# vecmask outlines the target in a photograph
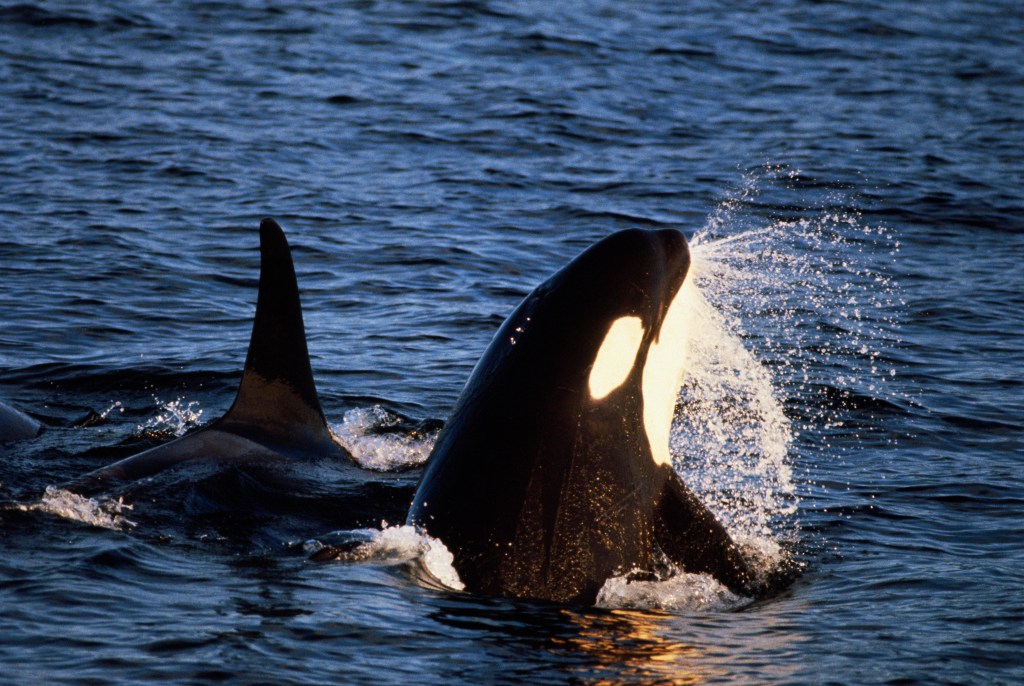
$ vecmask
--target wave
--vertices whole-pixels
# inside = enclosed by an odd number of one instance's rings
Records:
[[[123,14],[116,14],[105,16],[93,16],[83,13],[77,13],[54,11],[38,5],[29,3],[21,3],[0,8],[0,22],[42,29],[52,28],[75,29],[102,29],[111,30],[150,25],[149,21],[138,16],[131,16]]]

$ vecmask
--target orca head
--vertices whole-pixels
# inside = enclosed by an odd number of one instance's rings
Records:
[[[643,405],[642,424],[653,460],[659,464],[669,464],[668,439],[678,391],[685,364],[686,277],[691,263],[688,247],[682,233],[672,230],[646,232],[635,230],[615,234],[594,247],[592,259],[608,262],[604,276],[597,276],[602,283],[604,302],[592,301],[587,316],[598,336],[585,335],[582,325],[577,334],[588,343],[585,349],[592,349],[593,340],[601,340],[587,375],[587,387],[592,403],[602,403],[611,399],[620,388],[634,393],[638,382]],[[579,271],[591,278],[592,272],[584,266]],[[602,317],[608,323],[602,336]]]
[[[671,467],[668,440],[684,360],[686,281],[690,260],[685,237],[676,230],[626,230],[599,241],[534,290],[506,320],[479,361],[433,449],[407,519],[444,542],[452,552],[456,569],[469,590],[566,602],[591,602],[607,577],[652,565],[656,505],[670,479],[678,479]]]
[[[627,230],[610,235],[591,247],[533,291],[502,327],[476,369],[468,387],[490,375],[515,375],[523,378],[519,401],[539,407],[573,407],[582,419],[596,412],[595,422],[604,422],[604,408],[620,420],[635,420],[637,411],[651,457],[658,464],[669,464],[668,440],[677,394],[685,364],[686,278],[691,260],[684,234],[675,230]]]

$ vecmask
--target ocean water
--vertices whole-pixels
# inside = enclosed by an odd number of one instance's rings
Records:
[[[0,683],[176,683],[1013,684],[1024,682],[1024,277],[1024,10],[1016,0],[864,2],[789,0],[771,3],[309,2],[5,2],[0,12],[0,396],[45,424],[39,438],[0,445]],[[597,239],[624,227],[682,229],[693,251],[692,341],[671,440],[677,468],[767,570],[785,561],[800,570],[792,586],[753,603],[694,575],[653,583],[609,582],[593,609],[490,598],[460,592],[443,550],[400,526],[434,435],[497,326],[532,288]],[[56,486],[216,418],[231,404],[245,354],[258,283],[258,222],[265,215],[280,220],[293,246],[314,372],[326,414],[360,466],[308,465],[302,489],[276,490],[245,470],[209,468],[174,472],[89,501]],[[322,545],[350,548],[343,560],[310,559]]]

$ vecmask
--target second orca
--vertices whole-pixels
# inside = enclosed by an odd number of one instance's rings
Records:
[[[310,364],[296,277],[288,243],[280,226],[273,219],[263,219],[260,228],[261,269],[257,307],[244,370],[234,403],[223,417],[185,436],[129,457],[86,475],[68,486],[71,490],[84,493],[99,491],[110,485],[140,479],[181,464],[202,460],[224,463],[265,463],[297,456],[331,457],[350,461],[350,455],[335,439],[328,426],[319,401]]]

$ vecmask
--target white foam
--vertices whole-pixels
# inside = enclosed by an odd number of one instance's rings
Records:
[[[436,432],[424,435],[416,433],[379,433],[380,429],[385,429],[396,426],[402,420],[378,405],[366,408],[359,408],[346,412],[341,424],[332,426],[332,431],[341,444],[348,450],[359,465],[367,469],[379,471],[389,471],[411,467],[424,463],[433,448]]]
[[[54,486],[48,486],[38,503],[17,506],[19,510],[43,512],[101,528],[120,530],[136,527],[136,523],[126,518],[123,513],[132,509],[132,505],[124,503],[122,499],[95,500]]]
[[[751,599],[735,594],[710,576],[680,572],[668,579],[652,581],[631,581],[626,577],[614,577],[607,580],[600,590],[596,602],[596,606],[613,609],[637,609],[697,612],[717,612],[733,610],[750,603]]]
[[[429,575],[430,579],[445,588],[462,591],[465,587],[453,565],[453,556],[441,541],[419,532],[415,527],[406,525],[392,526],[383,523],[381,530],[365,529],[347,533],[349,537],[367,539],[342,558],[348,561],[369,561],[390,564],[414,564]]]

